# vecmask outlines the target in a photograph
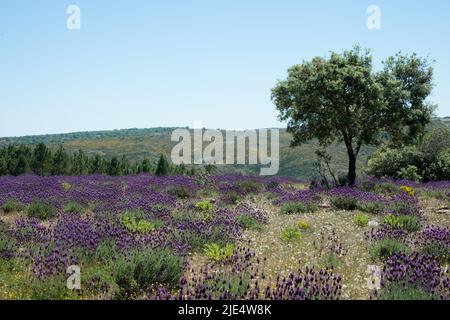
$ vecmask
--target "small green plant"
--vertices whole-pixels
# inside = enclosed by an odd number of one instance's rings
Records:
[[[200,211],[201,212],[208,212],[212,211],[212,206],[211,202],[204,200],[206,201],[201,201],[196,203],[195,205],[196,209]]]
[[[2,205],[2,209],[5,213],[18,212],[22,211],[24,207],[20,202],[14,199],[9,199]]]
[[[378,297],[379,300],[405,300],[409,301],[414,300],[430,300],[435,299],[439,297],[431,293],[426,291],[421,287],[416,285],[412,285],[408,283],[389,283],[386,287],[382,289]]]
[[[237,192],[233,191],[228,191],[230,192],[226,192],[222,195],[222,199],[223,203],[228,204],[236,205],[237,204],[242,200],[242,198]]]
[[[311,229],[311,227],[309,223],[303,220],[301,220],[297,222],[297,225],[299,229],[303,230],[307,230]]]
[[[185,199],[191,197],[192,194],[188,188],[184,186],[180,186],[180,185],[178,186],[173,186],[167,189],[167,193],[180,199]]]
[[[30,217],[39,218],[37,219],[45,220],[54,217],[56,214],[56,208],[52,205],[48,203],[41,201],[35,200],[27,206],[25,210],[26,215]]]
[[[127,212],[121,216],[121,221],[124,227],[129,231],[134,233],[135,232],[142,234],[149,234],[153,232],[155,230],[157,226],[153,222],[140,218],[143,217],[143,213],[139,211],[137,212]]]
[[[64,208],[64,212],[69,213],[82,213],[86,210],[81,205],[75,202],[69,202]]]
[[[401,215],[395,216],[391,214],[390,214],[385,217],[384,222],[393,228],[399,229],[403,229],[409,232],[413,232],[417,231],[421,229],[421,225],[417,217],[416,216],[406,215]]]
[[[443,243],[437,241],[434,241],[427,243],[419,250],[423,253],[431,256],[438,260],[442,263],[445,264],[449,264],[450,262],[450,252],[447,245]]]
[[[385,223],[391,227],[394,228],[398,229],[402,228],[402,224],[401,224],[399,216],[395,216],[391,214],[390,214],[385,217],[384,222]]]
[[[248,229],[261,230],[262,228],[261,224],[254,218],[251,215],[247,214],[241,214],[237,216],[236,221],[239,225],[241,227],[244,229]]]
[[[293,214],[302,213],[312,212],[316,211],[317,207],[315,204],[307,202],[306,203],[302,202],[287,202],[282,205],[280,209],[280,213],[283,214],[289,215]]]
[[[281,231],[280,238],[283,241],[288,242],[292,242],[299,241],[301,238],[301,234],[297,226],[290,226],[292,227],[287,227],[282,229]]]
[[[95,252],[95,256],[96,260],[105,263],[107,263],[113,260],[117,253],[116,250],[115,240],[103,240],[97,247]]]
[[[385,206],[382,202],[374,201],[362,201],[358,203],[358,209],[364,212],[370,213],[373,214],[379,214],[383,212],[385,208]]]
[[[119,287],[118,297],[123,298],[129,298],[138,294],[140,290],[144,290],[149,288],[155,284],[163,284],[173,288],[178,284],[183,272],[183,258],[176,255],[169,249],[157,250],[147,248],[126,253],[119,256],[114,262],[113,271],[114,279]]]
[[[397,185],[392,183],[385,182],[387,183],[383,183],[377,184],[373,187],[375,193],[384,194],[388,194],[397,193],[400,189],[401,188]]]
[[[331,204],[334,208],[342,210],[346,210],[350,211],[354,210],[358,208],[358,203],[357,199],[350,197],[334,196],[330,198],[330,200]]]
[[[233,253],[233,245],[231,244],[227,244],[224,246],[219,246],[221,245],[214,243],[210,243],[212,244],[206,244],[205,247],[204,252],[207,257],[211,260],[216,262],[226,260],[232,257]]]
[[[254,181],[247,180],[245,181],[240,181],[235,184],[239,191],[244,194],[255,193],[256,193],[262,190],[262,186],[261,184]]]
[[[375,261],[379,259],[383,259],[388,258],[394,254],[409,253],[410,251],[409,247],[402,242],[394,239],[381,239],[374,244],[370,247],[369,251],[371,258]]]
[[[369,217],[368,216],[364,214],[359,213],[354,217],[354,221],[358,226],[362,227],[366,227],[367,226],[369,221]]]
[[[322,263],[327,267],[331,267],[335,268],[339,266],[341,262],[339,256],[333,252],[328,252],[324,254],[321,259]]]
[[[71,184],[67,182],[63,182],[62,185],[64,191],[67,192],[71,190],[72,189],[72,185]]]

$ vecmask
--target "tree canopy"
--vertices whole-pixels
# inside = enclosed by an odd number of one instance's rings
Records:
[[[345,143],[349,160],[348,175],[349,184],[354,185],[356,177],[356,159],[362,146],[368,144],[377,144],[387,138],[398,143],[409,143],[419,136],[431,119],[433,105],[426,101],[432,90],[433,71],[429,61],[414,54],[410,55],[398,54],[385,60],[381,71],[374,73],[371,52],[356,46],[352,49],[339,53],[332,52],[328,58],[317,57],[289,68],[287,79],[278,82],[272,90],[272,99],[279,113],[280,120],[287,121],[287,129],[293,136],[292,146],[296,146],[315,138],[325,147],[337,140]]]

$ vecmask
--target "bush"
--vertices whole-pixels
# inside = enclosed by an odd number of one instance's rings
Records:
[[[234,205],[239,203],[242,199],[241,195],[234,191],[230,191],[225,193],[222,195],[222,201],[226,204],[232,204]]]
[[[382,202],[374,201],[360,201],[357,206],[359,210],[373,214],[379,214],[383,212],[385,208],[385,206]]]
[[[312,212],[316,211],[317,207],[315,204],[306,202],[286,202],[288,203],[284,203],[280,209],[280,213],[288,215],[293,214],[301,213]]]
[[[403,243],[397,240],[393,239],[385,238],[387,239],[381,239],[371,246],[369,252],[372,259],[373,260],[383,259],[388,258],[394,254],[405,253],[410,253],[410,248]]]
[[[37,218],[43,220],[51,218],[55,216],[56,214],[56,208],[52,205],[48,203],[36,200],[35,199],[32,203],[27,206],[25,212],[27,216]]]
[[[299,229],[306,230],[311,229],[311,227],[309,223],[305,221],[302,220],[297,222],[297,225]]]
[[[188,188],[184,186],[174,186],[167,189],[167,193],[180,199],[185,199],[191,197],[192,194]]]
[[[119,288],[119,298],[129,298],[134,296],[141,290],[145,290],[150,288],[154,285],[161,284],[171,287],[175,287],[178,283],[183,273],[183,259],[167,249],[162,250],[146,249],[135,251],[122,255],[115,261],[113,269],[114,271],[114,279]]]
[[[2,208],[5,213],[18,212],[22,211],[24,207],[20,202],[14,199],[9,199],[3,204]]]
[[[212,204],[208,201],[200,201],[195,204],[196,209],[202,212],[208,212],[212,211]]]
[[[437,241],[433,241],[423,245],[420,249],[420,251],[424,254],[432,256],[435,259],[439,261],[443,264],[449,264],[450,262],[450,252],[448,247],[445,243],[441,243]]]
[[[82,213],[86,210],[81,205],[75,202],[69,202],[64,208],[64,212],[69,213]]]
[[[331,204],[334,208],[342,210],[346,210],[350,211],[354,210],[358,208],[358,203],[357,199],[351,197],[331,196],[330,199]]]
[[[237,216],[236,221],[242,229],[250,229],[261,230],[262,227],[260,223],[254,218],[251,215],[247,214],[241,214]]]
[[[369,219],[367,215],[361,214],[357,214],[354,219],[354,221],[358,226],[365,227],[368,225]]]
[[[216,262],[226,260],[231,258],[233,254],[233,247],[231,244],[227,244],[224,246],[220,246],[219,244],[213,243],[211,244],[207,244],[205,247],[204,252],[207,257],[211,260]]]
[[[382,289],[378,297],[379,300],[429,300],[433,299],[433,295],[428,292],[419,286],[415,285],[410,285],[391,283],[389,285]],[[437,295],[435,298],[439,298]]]
[[[384,183],[376,184],[374,187],[374,192],[380,194],[390,194],[398,192],[400,190],[399,186],[393,183],[390,183],[386,182]]]
[[[402,215],[394,216],[390,214],[385,217],[385,218],[384,222],[390,226],[390,227],[398,229],[403,229],[409,232],[413,232],[418,231],[421,229],[421,225],[417,217],[409,215]]]
[[[240,191],[239,192],[243,194],[256,193],[262,190],[262,186],[261,184],[254,181],[248,180],[244,181],[240,181],[235,183],[236,188]]]
[[[291,226],[293,227],[287,227],[282,229],[281,231],[280,238],[282,241],[289,242],[299,241],[301,238],[301,234],[297,227],[295,226]]]

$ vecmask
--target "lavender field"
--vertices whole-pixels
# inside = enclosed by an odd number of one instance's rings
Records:
[[[343,187],[330,190],[310,188],[310,182],[277,177],[273,178],[204,175],[160,177],[146,174],[136,176],[112,177],[99,175],[74,177],[70,176],[39,177],[32,175],[0,178],[0,299],[345,299],[450,299],[450,285],[448,267],[450,256],[450,181],[417,184],[407,181],[382,180],[369,178],[359,181],[356,188]],[[68,288],[69,266],[78,266],[81,279],[79,288]]]

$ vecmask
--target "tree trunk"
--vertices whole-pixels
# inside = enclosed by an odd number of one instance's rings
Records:
[[[354,186],[356,181],[356,156],[353,151],[354,150],[349,150],[348,153],[349,161],[348,174],[348,178],[349,186]]]

